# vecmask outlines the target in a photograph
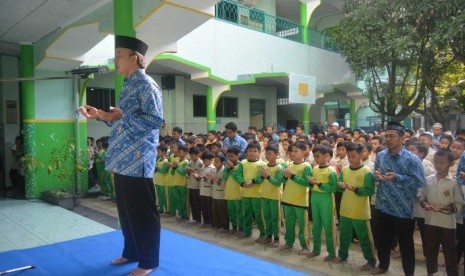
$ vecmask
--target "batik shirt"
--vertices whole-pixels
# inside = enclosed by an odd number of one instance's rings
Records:
[[[153,177],[156,161],[156,150],[158,142],[159,130],[163,122],[162,99],[159,87],[151,77],[145,74],[144,70],[140,69],[135,72],[125,79],[121,93],[116,106],[121,109],[123,114],[120,120],[113,122],[109,140],[109,145],[106,162],[106,169],[112,172],[127,176],[149,178]]]
[[[393,155],[390,154],[388,150],[384,150],[377,155],[374,168],[375,172],[380,169],[383,175],[389,172],[396,172],[396,179],[391,182],[380,181],[377,191],[375,208],[385,213],[396,217],[405,218],[413,218],[413,204],[418,194],[418,189],[423,187],[425,182],[425,176],[421,161],[417,156],[408,151],[404,147],[400,151]]]
[[[227,148],[234,146],[238,147],[240,149],[240,153],[239,158],[241,159],[245,158],[244,157],[245,150],[247,146],[248,145],[246,140],[238,135],[236,135],[232,140],[228,137],[225,138],[223,142],[223,146]]]

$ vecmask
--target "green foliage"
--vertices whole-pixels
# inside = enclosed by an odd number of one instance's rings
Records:
[[[86,164],[87,162],[86,157],[83,153],[82,149],[81,152],[76,152],[76,142],[74,137],[68,137],[66,141],[60,146],[56,148],[52,149],[47,169],[48,173],[55,177],[59,182],[73,181],[76,173],[84,173],[87,169]],[[76,158],[76,154],[79,154],[78,158]]]
[[[79,193],[79,187],[80,183],[76,183],[76,174],[87,172],[87,153],[82,149],[77,152],[75,137],[69,137],[64,140],[56,139],[53,133],[50,137],[52,142],[56,147],[52,148],[48,162],[44,162],[32,155],[25,155],[21,160],[26,171],[37,172],[38,169],[46,169],[47,173],[63,184],[70,183],[75,183],[75,193]],[[64,189],[60,189],[58,190],[52,190],[51,193],[69,193]]]
[[[439,105],[441,101],[437,97],[436,88],[457,60],[464,60],[465,24],[465,0],[347,0],[345,5],[346,11],[346,17],[341,22],[339,26],[332,31],[341,54],[345,57],[352,70],[361,78],[366,80],[368,94],[371,108],[382,115],[398,121],[409,115],[412,111],[423,112],[433,120],[443,119],[442,111]]]

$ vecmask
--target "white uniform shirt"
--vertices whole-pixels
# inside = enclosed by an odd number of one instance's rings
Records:
[[[224,200],[225,193],[226,181],[223,181],[223,175],[224,167],[220,169],[222,170],[217,171],[215,170],[214,176],[218,179],[218,181],[213,183],[212,186],[212,198],[215,199],[220,200]]]
[[[424,190],[424,199],[430,204],[437,206],[454,205],[457,214],[462,212],[463,198],[461,188],[455,179],[449,175],[442,179],[438,179],[436,174],[426,178],[426,184]],[[450,214],[446,214],[441,212],[431,211],[425,211],[425,224],[451,229],[456,229],[456,217],[454,213]]]
[[[200,183],[200,196],[203,196],[212,197],[212,184],[208,178],[207,175],[209,174],[213,174],[217,171],[213,164],[208,165],[210,166],[204,167],[200,170],[199,174],[201,178]]]

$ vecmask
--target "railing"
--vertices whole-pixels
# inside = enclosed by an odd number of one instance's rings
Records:
[[[302,33],[304,29],[302,25],[292,21],[270,15],[260,10],[256,9],[228,0],[223,0],[216,5],[216,18],[247,28],[294,41],[300,43],[304,43]],[[337,52],[337,47],[335,46],[333,37],[315,30],[309,28],[309,45],[325,49],[330,51]]]

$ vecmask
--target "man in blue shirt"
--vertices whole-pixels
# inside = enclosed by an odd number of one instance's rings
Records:
[[[387,272],[390,262],[391,243],[393,235],[397,235],[402,259],[402,264],[405,275],[414,275],[415,263],[415,255],[413,237],[414,228],[413,211],[413,205],[418,193],[418,189],[424,186],[425,180],[424,170],[420,159],[415,155],[406,150],[403,146],[405,128],[400,124],[396,122],[389,122],[386,128],[385,137],[385,144],[387,149],[378,154],[374,166],[376,179],[379,183],[376,198],[375,210],[376,212],[377,237],[383,237],[377,242],[379,263],[378,267],[373,270],[372,274],[382,274]]]
[[[173,140],[175,140],[179,141],[180,145],[185,145],[185,141],[182,138],[183,130],[179,127],[174,127],[172,131],[172,136]]]
[[[106,170],[113,172],[118,213],[124,238],[124,248],[121,257],[114,259],[111,263],[115,265],[119,265],[131,262],[139,262],[138,267],[131,272],[130,276],[146,276],[159,267],[160,221],[153,182],[156,159],[156,150],[158,142],[159,130],[163,123],[162,114],[162,101],[160,89],[153,79],[145,74],[144,56],[148,47],[145,43],[135,38],[123,36],[115,36],[115,66],[119,73],[126,77],[116,107],[110,107],[110,113],[87,105],[78,109],[86,117],[104,121],[112,127],[110,134],[109,146],[106,158]]]
[[[465,253],[465,228],[464,224],[457,223],[456,238],[457,236],[457,260],[459,263],[462,257]],[[461,156],[458,166],[456,176],[457,181],[461,186],[463,192],[465,189],[465,151]],[[462,215],[465,220],[465,210],[464,212],[463,210]],[[464,264],[464,270],[465,268],[465,262]]]
[[[224,140],[223,143],[223,147],[222,151],[226,156],[227,150],[227,149],[233,146],[235,146],[239,148],[240,152],[239,158],[242,160],[244,158],[245,150],[247,146],[248,145],[246,140],[241,137],[237,134],[237,126],[234,122],[230,122],[225,125],[225,132],[227,136]]]

